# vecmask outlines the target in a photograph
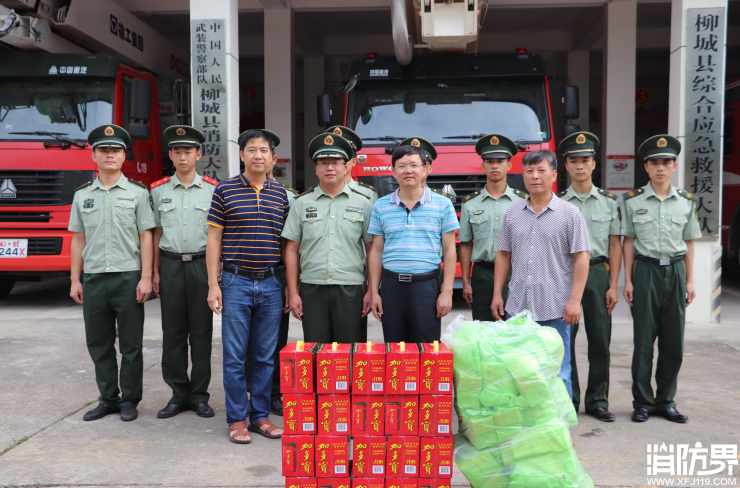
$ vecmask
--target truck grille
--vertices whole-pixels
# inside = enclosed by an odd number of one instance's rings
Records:
[[[455,175],[436,175],[433,173],[427,177],[427,186],[441,191],[447,184],[451,185],[456,195],[456,200],[454,204],[456,212],[460,212],[463,199],[471,193],[482,189],[486,183],[486,174],[481,174],[467,175],[463,174]]]
[[[28,238],[28,255],[60,255],[61,253],[63,238]]]
[[[11,181],[16,190],[15,198],[0,198],[0,206],[49,206],[68,205],[72,203],[75,189],[82,184],[93,179],[95,175],[95,171],[62,171],[40,170],[0,170],[0,185],[7,180]]]

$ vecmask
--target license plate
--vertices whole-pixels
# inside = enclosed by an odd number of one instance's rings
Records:
[[[27,258],[28,243],[28,239],[15,239],[11,240],[5,239],[0,239],[0,258]]]

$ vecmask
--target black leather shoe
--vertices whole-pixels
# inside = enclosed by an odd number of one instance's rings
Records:
[[[157,417],[158,418],[162,419],[174,417],[180,413],[189,409],[189,404],[181,405],[171,404],[167,404],[167,406],[158,412]]]
[[[594,408],[596,409],[585,412],[594,417],[598,420],[605,422],[612,422],[615,420],[615,416],[605,408],[601,407]]]
[[[659,415],[672,422],[680,423],[684,423],[688,421],[688,416],[680,414],[674,407],[669,407],[659,412]]]
[[[271,412],[276,415],[281,416],[283,416],[283,406],[282,399],[280,398],[273,398],[271,401]]]
[[[136,408],[132,405],[125,405],[121,407],[120,414],[121,420],[125,422],[135,420],[138,416],[138,412]]]
[[[106,405],[101,403],[96,407],[83,415],[83,421],[92,421],[100,419],[110,414],[116,413],[119,411]]]
[[[195,411],[197,415],[201,417],[208,418],[214,417],[214,412],[207,402],[201,402],[203,403],[192,404],[190,408]]]
[[[635,409],[631,417],[633,421],[638,422],[644,422],[648,421],[650,414],[648,410],[645,408],[642,407]]]

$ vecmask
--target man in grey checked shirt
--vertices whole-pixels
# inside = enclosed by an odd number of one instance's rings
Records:
[[[554,151],[538,150],[527,154],[522,161],[524,183],[530,195],[527,199],[512,204],[507,211],[499,233],[498,250],[494,275],[494,296],[491,307],[494,316],[498,319],[515,315],[525,309],[532,312],[534,320],[541,325],[555,328],[563,339],[564,355],[559,375],[572,398],[570,354],[570,337],[572,325],[580,322],[581,300],[588,276],[590,248],[586,225],[583,217],[576,207],[558,198],[551,189],[557,175],[557,161]],[[510,269],[512,273],[505,311],[502,290]]]

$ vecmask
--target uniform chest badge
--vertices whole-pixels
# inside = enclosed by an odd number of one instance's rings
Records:
[[[317,217],[317,213],[307,213],[306,216],[306,218],[313,218]]]
[[[645,214],[647,213],[647,209],[638,209],[634,212],[637,214],[641,214],[639,215]]]
[[[362,213],[363,211],[364,210],[360,207],[350,206],[346,206],[345,211],[348,212],[353,212]]]
[[[484,213],[484,211],[482,210],[478,210],[473,212],[473,215],[480,215]]]
[[[94,204],[94,199],[86,199],[83,203],[83,208],[87,209],[88,208],[93,208]]]
[[[173,201],[169,198],[163,198],[165,199],[161,199],[161,203],[170,203]]]
[[[312,206],[307,208],[306,207],[306,212],[316,212],[317,210],[317,208]]]
[[[126,197],[118,197],[118,200],[133,201],[134,201],[134,198]]]

